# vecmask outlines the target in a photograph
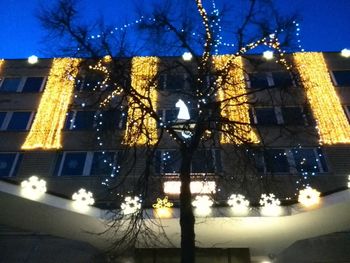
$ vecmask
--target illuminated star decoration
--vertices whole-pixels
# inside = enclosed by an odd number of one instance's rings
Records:
[[[153,208],[157,209],[164,208],[169,208],[173,207],[173,203],[172,203],[168,201],[168,197],[166,196],[163,198],[165,199],[157,198],[157,203],[153,204]]]
[[[90,205],[93,205],[95,201],[93,197],[93,194],[89,191],[86,190],[82,188],[77,192],[76,192],[72,195],[72,199],[78,207],[79,206],[86,207]]]
[[[140,198],[136,196],[134,197],[127,196],[129,197],[125,197],[124,202],[121,204],[121,208],[124,215],[134,214],[135,213],[139,210],[141,209],[141,202]]]
[[[213,203],[213,202],[209,197],[208,195],[198,195],[192,203],[199,215],[204,215],[202,216],[209,215],[210,213],[210,208],[212,207]]]
[[[228,199],[227,203],[231,207],[233,211],[239,213],[243,213],[248,211],[250,202],[244,196],[240,194],[232,194]]]
[[[259,202],[259,203],[262,207],[262,213],[263,215],[274,216],[279,215],[280,211],[280,200],[277,198],[276,198],[274,194],[270,193],[271,194],[262,194],[260,199]]]
[[[306,187],[305,189],[299,191],[298,202],[307,207],[317,204],[320,200],[320,192],[310,187]]]
[[[40,179],[36,176],[31,176],[30,178],[21,182],[21,186],[23,195],[28,198],[33,199],[37,199],[43,195],[46,191],[46,181],[42,179]]]

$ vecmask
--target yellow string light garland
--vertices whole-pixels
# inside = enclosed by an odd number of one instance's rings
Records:
[[[222,101],[221,106],[221,113],[222,117],[226,118],[230,121],[237,122],[234,126],[225,123],[222,127],[223,132],[220,140],[222,144],[232,143],[241,144],[246,142],[255,143],[259,143],[259,138],[252,128],[249,113],[249,108],[248,99],[246,95],[247,92],[244,77],[243,64],[242,57],[235,57],[232,66],[228,71],[228,73],[224,80],[222,76],[218,76],[216,83],[220,88],[218,90],[218,95],[219,101]],[[213,56],[214,67],[218,70],[224,69],[230,59],[232,59],[232,55],[226,55],[222,56]]]
[[[124,143],[130,145],[152,145],[156,143],[157,139],[157,125],[156,120],[149,115],[143,108],[151,108],[156,110],[158,97],[156,88],[157,84],[156,77],[158,70],[159,58],[155,57],[134,57],[132,60],[132,67],[131,86],[135,91],[135,95],[140,99],[141,103],[139,103],[131,97],[128,100],[128,114],[125,134],[124,139]]]
[[[57,58],[53,60],[47,83],[40,102],[37,113],[30,131],[22,147],[25,150],[41,148],[44,149],[58,149],[62,147],[62,131],[65,121],[67,110],[73,94],[75,79],[78,72],[78,66],[80,62],[80,59],[70,58]]]
[[[339,98],[333,85],[322,53],[312,52],[306,53],[297,53],[293,54],[294,62],[299,74],[306,93],[307,98],[311,107],[312,112],[317,122],[317,128],[320,138],[320,144],[329,144],[327,145],[342,143],[350,143],[350,127]]]

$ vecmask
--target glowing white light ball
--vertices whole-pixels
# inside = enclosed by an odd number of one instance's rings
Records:
[[[89,205],[93,205],[95,201],[92,193],[82,188],[77,192],[76,192],[72,195],[73,205],[76,209],[81,210],[87,210]]]
[[[210,214],[212,205],[213,205],[213,201],[206,195],[202,195],[200,196],[196,196],[195,200],[192,203],[192,205],[196,208],[196,212],[200,215],[204,216]]]
[[[35,200],[39,199],[46,191],[46,181],[42,179],[40,179],[36,176],[31,176],[30,178],[21,182],[21,192],[23,196],[30,199]]]
[[[348,188],[350,188],[350,174],[348,177]]]
[[[189,52],[184,52],[182,56],[183,60],[186,61],[190,61],[192,58],[193,57],[191,53]]]
[[[31,64],[36,64],[38,61],[38,57],[34,55],[33,55],[29,57],[28,58],[28,63]]]
[[[298,202],[307,207],[317,204],[320,200],[320,192],[310,187],[308,187],[304,189],[299,191]]]
[[[263,53],[263,57],[268,60],[269,60],[273,59],[274,55],[275,54],[271,51],[266,51],[264,52]]]
[[[134,197],[127,196],[129,197],[125,197],[124,201],[121,205],[121,208],[124,215],[127,215],[135,213],[139,210],[141,209],[141,202],[140,198],[136,196]]]
[[[346,57],[344,58],[349,58],[350,56],[350,49],[344,48],[345,49],[341,50],[341,56]]]

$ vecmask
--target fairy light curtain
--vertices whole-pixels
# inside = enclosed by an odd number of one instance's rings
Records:
[[[124,143],[130,145],[152,145],[156,143],[157,139],[157,125],[156,120],[146,113],[143,108],[152,108],[156,110],[158,97],[156,88],[157,84],[156,77],[158,70],[159,59],[156,57],[134,57],[132,60],[132,68],[131,85],[139,95],[137,95],[142,103],[139,103],[132,98],[128,98],[128,115],[124,139]]]
[[[22,147],[25,150],[42,148],[43,149],[58,149],[62,147],[62,132],[69,104],[70,104],[73,93],[75,81],[75,78],[78,72],[78,66],[81,59],[69,58],[57,58],[53,60],[46,86],[44,91],[31,129]]]
[[[350,143],[350,127],[344,111],[341,104],[340,100],[332,83],[323,54],[316,52],[309,52],[307,53],[297,53],[293,54],[294,64],[299,74],[314,117],[317,123],[317,128],[320,138],[320,144],[328,144],[326,145],[345,143]]]
[[[229,68],[226,77],[218,76],[216,83],[220,87],[218,91],[218,97],[219,101],[224,101],[221,104],[221,116],[228,119],[230,121],[235,122],[234,126],[230,125],[223,125],[222,128],[223,132],[220,141],[224,144],[231,143],[240,144],[248,142],[253,143],[259,143],[259,139],[252,127],[249,112],[248,98],[245,94],[247,93],[245,79],[244,80],[243,62],[242,57],[236,57],[231,67]],[[228,62],[233,58],[232,55],[213,56],[214,66],[216,70],[220,70],[224,69]]]

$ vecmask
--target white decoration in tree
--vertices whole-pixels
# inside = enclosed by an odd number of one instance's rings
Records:
[[[228,199],[227,203],[232,209],[234,213],[243,214],[243,213],[247,213],[249,209],[249,205],[250,203],[243,195],[239,194],[232,194]]]
[[[184,52],[182,56],[182,57],[184,61],[188,61],[192,60],[192,56],[193,57],[191,53],[189,52]]]
[[[320,192],[317,191],[317,190],[310,187],[306,187],[305,189],[299,191],[298,202],[307,207],[317,204],[320,200]]]
[[[192,203],[192,205],[196,208],[196,212],[200,215],[204,216],[210,214],[212,205],[213,205],[213,201],[206,195],[199,195],[201,196],[196,196],[195,200]]]
[[[89,205],[93,205],[95,201],[92,193],[82,188],[77,192],[75,192],[72,196],[72,198],[74,202],[74,207],[80,210],[85,210],[87,209]]]
[[[36,176],[31,176],[30,178],[21,182],[22,194],[24,196],[27,198],[35,200],[41,197],[46,191],[46,181],[42,179],[40,179]]]
[[[276,198],[274,194],[270,193],[271,194],[262,194],[260,199],[259,202],[259,203],[262,207],[261,213],[264,215],[269,216],[275,216],[280,215],[281,211],[280,204],[280,200],[277,198]]]
[[[134,197],[127,196],[129,197],[125,197],[124,201],[121,205],[121,208],[124,215],[127,215],[135,213],[139,210],[141,209],[141,202],[140,198],[136,196]]]
[[[263,52],[263,57],[268,60],[269,60],[273,59],[274,55],[273,51],[267,51]]]
[[[38,61],[38,57],[34,55],[33,55],[29,57],[28,58],[28,63],[31,64],[36,64]]]
[[[175,105],[178,109],[179,107],[179,113],[177,117],[178,120],[189,120],[190,118],[190,116],[189,111],[187,106],[184,102],[183,100],[179,99],[177,103]]]
[[[341,50],[341,56],[346,57],[344,58],[349,58],[350,56],[350,49],[344,48],[345,49]]]
[[[348,177],[348,188],[350,188],[350,174]]]

